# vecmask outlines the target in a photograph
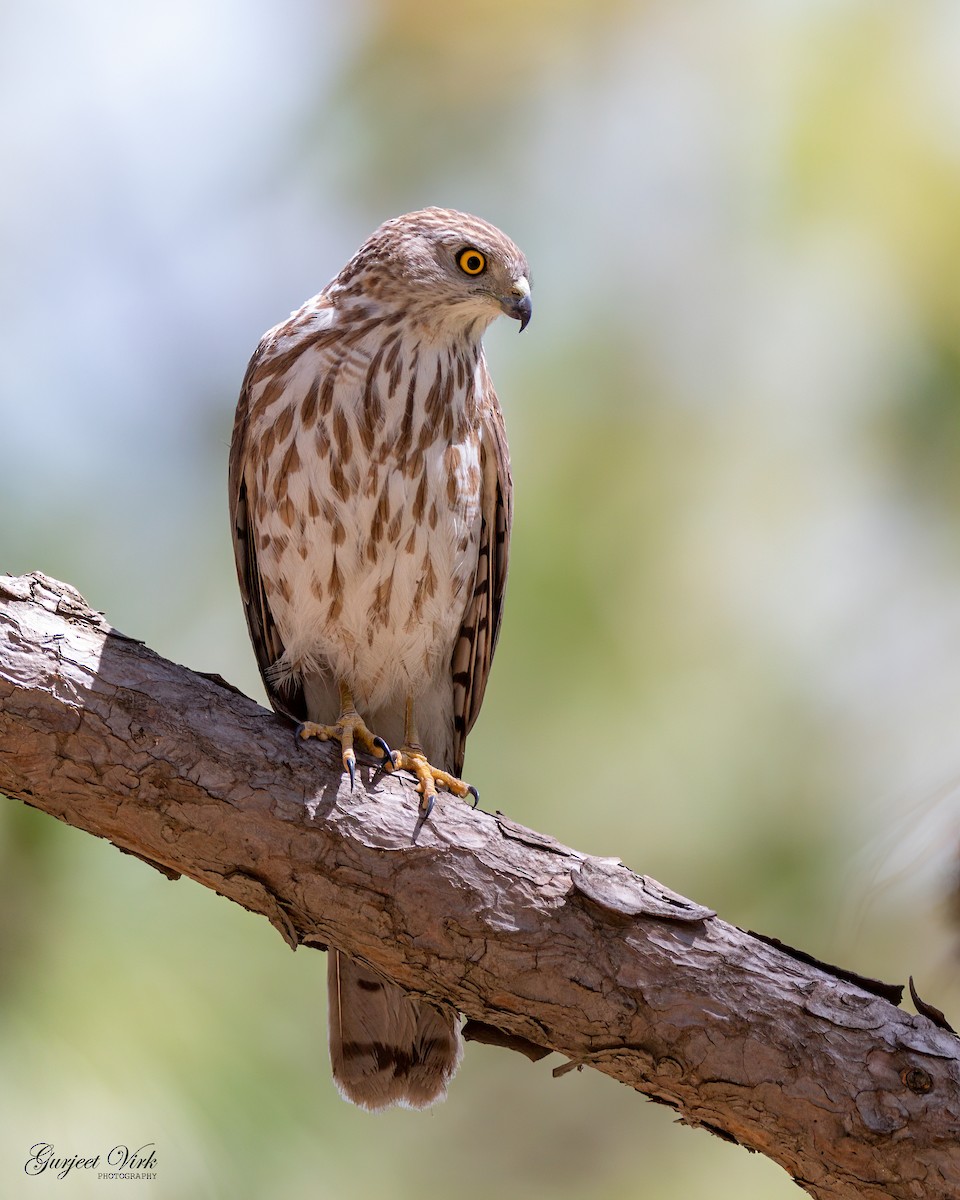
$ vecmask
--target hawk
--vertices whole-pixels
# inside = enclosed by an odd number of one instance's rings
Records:
[[[353,787],[356,746],[380,758],[386,770],[408,769],[417,778],[421,821],[429,817],[439,788],[476,802],[477,791],[461,780],[465,740],[479,712],[501,622],[512,514],[512,483],[503,416],[483,357],[482,334],[501,312],[527,325],[531,316],[529,270],[523,254],[501,231],[475,216],[429,207],[385,222],[323,290],[263,337],[248,366],[239,399],[230,454],[230,504],[237,569],[250,634],[267,694],[274,709],[298,722],[297,737],[337,741]],[[344,1097],[372,1111],[399,1103],[419,1108],[441,1099],[463,1053],[456,1016],[414,998],[372,969],[331,950],[328,969],[330,1054],[334,1078]]]

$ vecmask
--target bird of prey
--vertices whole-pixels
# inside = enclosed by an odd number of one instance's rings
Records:
[[[502,232],[476,216],[429,207],[383,223],[325,288],[263,337],[248,366],[239,399],[230,454],[230,506],[238,575],[250,634],[269,701],[297,723],[297,737],[337,741],[353,787],[356,746],[380,758],[386,770],[407,769],[417,778],[421,822],[430,814],[439,788],[476,801],[476,790],[461,781],[465,741],[479,711],[501,623],[512,512],[512,483],[503,416],[486,366],[481,338],[488,325],[502,312],[526,326],[531,316],[530,275],[524,255]],[[330,1055],[335,1080],[343,1096],[371,1111],[397,1104],[421,1108],[443,1097],[462,1054],[457,1015],[416,999],[369,967],[331,950],[328,969]]]

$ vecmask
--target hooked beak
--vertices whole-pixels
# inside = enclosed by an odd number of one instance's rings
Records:
[[[530,285],[526,277],[521,276],[515,282],[508,295],[500,298],[501,310],[510,317],[520,322],[520,333],[527,327],[532,315],[532,304],[530,292]]]

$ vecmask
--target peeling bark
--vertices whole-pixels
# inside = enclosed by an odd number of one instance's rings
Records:
[[[269,920],[292,947],[336,945],[414,990],[465,1013],[482,1038],[513,1048],[541,1047],[568,1056],[567,1069],[590,1066],[677,1110],[683,1120],[772,1157],[813,1197],[950,1200],[960,1196],[960,1040],[930,1016],[905,1014],[891,1002],[899,993],[739,929],[614,860],[591,858],[501,817],[443,800],[413,845],[418,804],[411,781],[364,767],[351,795],[333,747],[310,742],[296,753],[289,725],[220,681],[177,666],[115,630],[70,587],[39,575],[0,578],[0,790],[134,854],[174,877],[183,873]]]

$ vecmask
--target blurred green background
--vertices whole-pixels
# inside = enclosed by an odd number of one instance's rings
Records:
[[[262,699],[237,593],[226,511],[226,457],[238,384],[260,334],[323,285],[383,218],[430,203],[467,208],[498,224],[524,248],[534,268],[535,321],[521,340],[501,321],[486,342],[509,428],[516,483],[516,519],[505,629],[466,765],[486,804],[594,854],[615,855],[738,922],[865,973],[903,982],[911,972],[926,999],[960,1016],[956,932],[951,923],[960,764],[960,12],[950,0],[718,0],[714,3],[561,0],[532,2],[169,0],[161,5],[40,0],[0,9],[0,255],[0,569],[44,571],[73,584],[118,627],[178,661],[223,675]],[[30,1145],[47,1139],[63,1153],[155,1141],[160,1162],[152,1197],[505,1197],[783,1200],[800,1194],[770,1162],[675,1124],[673,1115],[591,1071],[552,1080],[550,1066],[472,1045],[447,1103],[427,1114],[364,1115],[337,1099],[326,1066],[323,956],[290,952],[268,925],[187,881],[174,884],[106,845],[6,800],[0,806],[0,1195],[102,1196],[107,1184],[75,1174],[62,1183],[22,1175]]]

